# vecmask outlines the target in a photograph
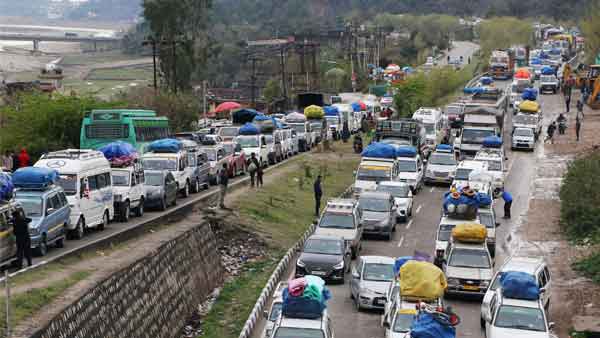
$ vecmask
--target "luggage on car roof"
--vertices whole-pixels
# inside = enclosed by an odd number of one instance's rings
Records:
[[[456,334],[455,332],[455,328],[449,325],[445,325],[433,318],[431,314],[426,313],[422,313],[417,315],[417,316],[411,325],[410,336],[412,338],[454,338]]]
[[[18,188],[29,189],[45,189],[54,184],[58,179],[58,172],[54,169],[39,167],[25,167],[21,168],[14,172],[12,179],[14,187]]]
[[[476,223],[463,223],[458,225],[452,229],[452,238],[457,241],[467,243],[483,243],[487,236],[487,231],[484,225]]]
[[[512,271],[501,272],[500,281],[503,295],[508,298],[528,300],[536,300],[539,298],[540,290],[534,276],[528,273]]]
[[[154,141],[148,145],[147,150],[151,152],[160,153],[176,153],[183,149],[183,145],[180,140],[169,138],[165,139],[161,139]]]
[[[443,272],[436,266],[429,262],[409,260],[400,267],[400,295],[407,297],[414,297],[423,300],[433,300],[442,297],[447,287],[447,282]]]
[[[368,145],[367,147],[361,154],[362,157],[383,158],[394,159],[396,156],[396,148],[389,144],[375,142]]]

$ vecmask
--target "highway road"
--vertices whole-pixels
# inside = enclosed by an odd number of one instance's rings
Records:
[[[433,254],[435,235],[439,223],[443,192],[447,191],[447,187],[426,187],[415,196],[412,219],[407,223],[399,224],[391,241],[375,240],[364,240],[361,255],[379,255],[395,257],[399,256],[412,255],[416,250]],[[498,220],[501,224],[497,231],[498,242],[495,267],[499,268],[507,256],[522,246],[520,240],[511,232],[520,224],[522,216],[526,214],[536,168],[536,159],[543,150],[543,145],[539,141],[535,152],[513,152],[507,149],[508,162],[505,187],[512,194],[514,199],[512,210],[513,220],[503,220],[503,201],[497,202],[495,207]],[[380,324],[381,312],[373,311],[357,312],[349,295],[349,273],[343,285],[328,285],[334,297],[328,302],[329,313],[333,320],[336,337],[359,338],[384,338],[384,331]],[[481,299],[445,299],[446,305],[452,305],[455,311],[461,316],[462,322],[457,328],[457,337],[468,337],[483,338],[484,334],[479,325]],[[561,95],[545,95],[540,98],[545,116],[545,127],[550,119],[555,119],[563,105]],[[512,110],[506,116],[504,139],[507,144],[510,140]],[[509,82],[496,82],[497,87],[506,87]],[[261,336],[256,331],[253,337]],[[265,324],[258,324],[259,328]]]
[[[448,65],[448,60],[447,56],[449,55],[451,60],[458,60],[462,55],[464,63],[460,66],[462,67],[467,64],[468,58],[473,56],[474,53],[478,51],[480,47],[478,44],[468,41],[452,41],[452,47],[449,53],[447,53],[438,61],[438,65],[443,66]]]

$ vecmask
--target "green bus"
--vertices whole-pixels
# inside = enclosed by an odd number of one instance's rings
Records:
[[[115,109],[109,110],[93,110],[90,112],[86,112],[82,122],[80,137],[80,149],[97,149],[107,144],[118,140],[130,143],[137,149],[140,154],[144,152],[147,144],[155,140],[169,137],[170,133],[168,119],[165,117],[157,116],[155,111],[149,110]]]

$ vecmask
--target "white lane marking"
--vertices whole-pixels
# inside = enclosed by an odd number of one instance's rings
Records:
[[[432,192],[436,189],[433,187],[432,187],[430,188],[430,192]]]
[[[419,213],[422,207],[422,205],[419,205],[416,210],[416,213]]]
[[[403,243],[404,239],[404,236],[402,236],[398,243],[397,247],[401,247]]]
[[[411,226],[413,222],[413,219],[412,219],[407,223],[406,228],[407,230],[410,229]]]

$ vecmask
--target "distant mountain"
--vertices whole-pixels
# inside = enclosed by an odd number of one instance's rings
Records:
[[[79,19],[96,19],[106,21],[127,21],[132,20],[140,16],[142,0],[28,0],[22,1],[4,0],[0,0],[0,15],[7,16],[21,16],[47,18],[57,19],[60,18],[76,20]]]

